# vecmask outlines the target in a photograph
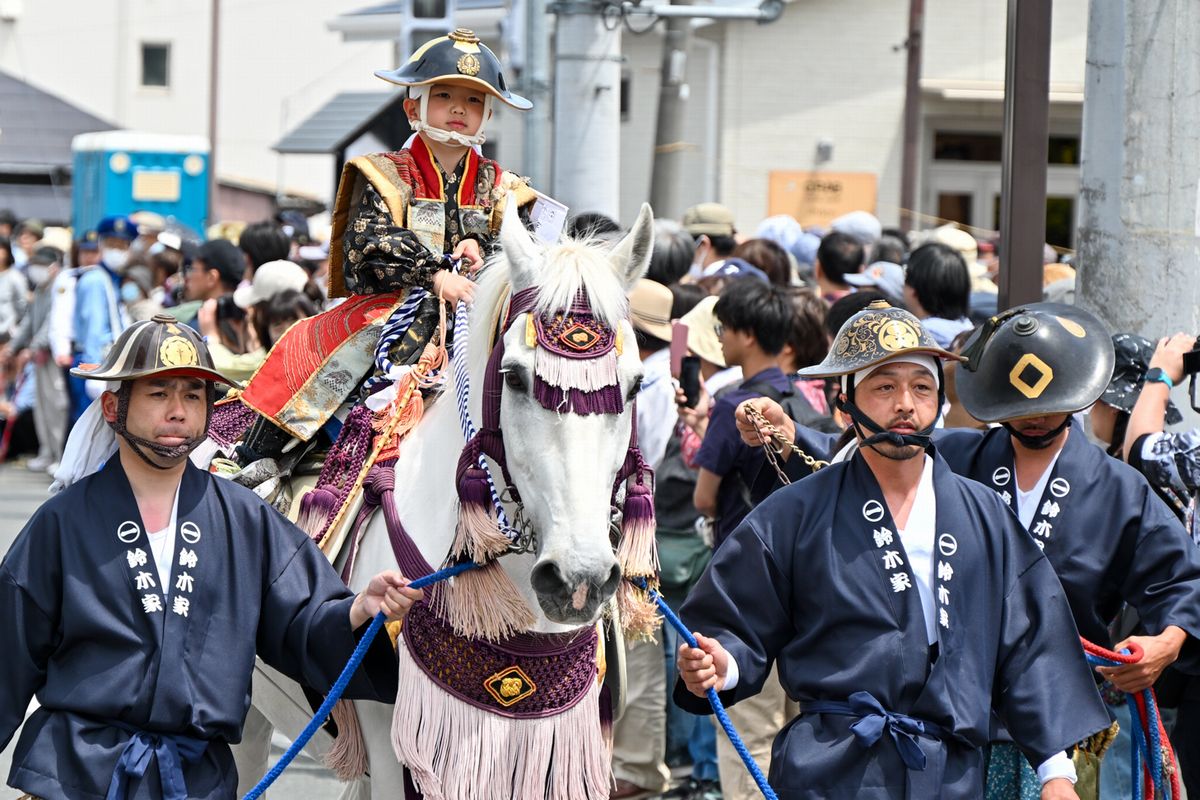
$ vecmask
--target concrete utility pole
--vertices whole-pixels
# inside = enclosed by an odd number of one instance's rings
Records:
[[[570,207],[572,215],[591,210],[619,219],[620,96],[621,74],[621,20],[619,15],[599,15],[594,3],[574,1],[558,4],[555,52],[554,129],[552,196]]]
[[[524,174],[532,179],[533,186],[544,191],[550,189],[549,166],[551,116],[550,111],[551,99],[550,88],[548,19],[545,0],[523,0],[525,14],[524,73],[522,77],[523,93],[533,104],[533,108],[524,114],[523,165]]]
[[[686,72],[692,22],[689,18],[678,17],[666,19],[661,72],[661,80],[652,175],[650,201],[657,217],[679,219],[688,204],[684,197],[686,153],[697,148],[695,143],[687,140],[686,121],[687,93]],[[679,4],[688,5],[691,0],[680,0]]]
[[[1097,312],[1116,331],[1135,331],[1154,339],[1180,330],[1200,334],[1200,103],[1200,5],[1191,0],[1093,0],[1090,4],[1083,126],[1079,247],[1079,302]]]
[[[1008,10],[1000,232],[999,309],[1005,309],[1022,303],[1039,302],[1042,298],[1042,256],[1045,239],[1046,185],[1048,149],[1049,74],[1052,0],[1009,0]]]
[[[217,127],[219,91],[219,60],[220,0],[211,0],[211,23],[208,124],[209,151],[208,162],[208,210],[206,223],[210,225],[216,222],[218,181],[217,175],[218,133]]]
[[[905,233],[911,231],[914,225],[914,212],[917,207],[916,177],[919,159],[920,110],[921,106],[920,87],[920,78],[922,59],[924,0],[910,0],[908,35],[904,46],[907,54],[906,65],[906,81],[903,130],[903,147],[900,198],[900,226]]]

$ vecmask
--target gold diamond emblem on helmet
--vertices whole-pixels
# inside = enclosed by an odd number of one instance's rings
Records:
[[[182,336],[171,336],[164,340],[160,346],[159,353],[159,360],[164,367],[175,367],[194,366],[198,365],[198,354],[194,344]]]
[[[920,346],[920,337],[916,329],[909,323],[903,320],[891,319],[881,325],[878,332],[878,340],[881,347],[886,351],[893,352],[914,348]]]
[[[1031,353],[1026,353],[1014,365],[1009,374],[1010,384],[1024,395],[1027,399],[1035,399],[1039,397],[1053,380],[1053,369],[1037,356]],[[1026,377],[1026,372],[1034,372],[1038,375],[1032,383]]]
[[[482,68],[478,57],[470,53],[468,53],[461,56],[457,62],[457,69],[459,73],[470,77],[476,77]]]

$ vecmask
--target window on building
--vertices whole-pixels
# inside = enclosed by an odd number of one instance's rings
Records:
[[[416,18],[435,18],[440,19],[447,16],[447,4],[446,0],[412,0],[411,7],[412,16]]]
[[[967,133],[939,131],[934,134],[934,159],[938,161],[983,162],[999,163],[1002,159],[1003,147],[1002,136],[998,134],[984,133]],[[1049,136],[1047,164],[1072,166],[1079,164],[1080,141],[1078,136]]]
[[[157,87],[166,88],[170,86],[170,44],[163,44],[142,43],[142,60],[141,83],[142,87]]]
[[[619,88],[619,99],[618,97],[620,118],[622,122],[627,122],[630,118],[630,101],[632,97],[632,78],[630,72],[623,71],[621,77]]]

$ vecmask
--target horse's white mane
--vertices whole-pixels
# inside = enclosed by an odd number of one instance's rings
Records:
[[[593,237],[577,239],[567,238],[555,245],[548,245],[535,241],[533,246],[541,263],[538,287],[539,291],[535,311],[541,315],[569,308],[581,289],[586,288],[593,315],[600,321],[614,326],[628,317],[628,300],[622,283],[609,257],[609,243]],[[468,356],[471,374],[478,375],[489,357],[492,343],[510,287],[511,268],[508,260],[502,250],[490,259],[481,273],[471,317],[471,333]]]

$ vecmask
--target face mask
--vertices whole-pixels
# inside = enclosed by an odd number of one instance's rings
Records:
[[[106,266],[113,270],[118,272],[124,268],[128,260],[128,251],[110,248],[105,248],[101,250],[101,259]]]
[[[47,280],[49,273],[49,267],[42,265],[29,265],[26,270],[26,276],[35,288],[41,286]]]
[[[128,304],[134,303],[142,299],[140,287],[135,283],[127,282],[121,285],[121,297],[122,301]]]

